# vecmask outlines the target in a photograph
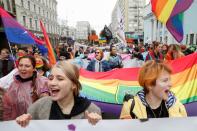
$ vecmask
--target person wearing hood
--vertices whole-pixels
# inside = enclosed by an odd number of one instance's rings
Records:
[[[98,72],[105,72],[111,70],[111,68],[108,62],[109,61],[107,61],[103,59],[104,55],[103,51],[100,49],[96,49],[95,54],[95,58],[92,60],[90,62],[87,67],[88,72],[89,71]]]
[[[187,115],[184,105],[178,100],[170,90],[171,86],[172,86],[170,76],[172,73],[171,69],[164,63],[159,61],[149,60],[151,61],[146,62],[140,70],[139,72],[139,76],[138,81],[140,85],[143,89],[137,93],[137,95],[128,99],[124,101],[120,117],[122,119],[143,119],[153,118],[174,117],[186,117]]]

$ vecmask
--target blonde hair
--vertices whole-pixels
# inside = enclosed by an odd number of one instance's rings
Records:
[[[95,51],[99,51],[101,55],[101,60],[104,56],[104,54],[102,49],[97,48]]]
[[[81,83],[79,81],[79,69],[77,68],[78,67],[72,64],[68,61],[60,61],[52,68],[56,67],[61,69],[68,78],[68,79],[72,81],[72,82],[76,87],[73,92],[74,94],[74,96],[78,96],[79,94],[79,92],[82,88]]]

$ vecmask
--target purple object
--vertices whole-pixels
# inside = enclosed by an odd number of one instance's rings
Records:
[[[67,126],[69,131],[75,131],[76,127],[74,124],[70,124]]]
[[[184,104],[185,107],[187,112],[188,116],[197,116],[197,102],[191,102],[193,103]]]
[[[103,119],[117,119],[119,118],[122,106],[122,105],[117,104],[113,104],[100,102],[93,101],[96,105],[100,107],[101,111],[102,111]],[[187,112],[188,116],[197,116],[197,102],[193,102],[193,103],[184,104],[185,107]]]

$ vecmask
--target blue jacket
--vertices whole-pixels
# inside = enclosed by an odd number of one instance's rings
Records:
[[[105,72],[111,70],[110,66],[108,62],[109,61],[104,60],[100,61],[101,63],[101,68],[102,66],[101,72]],[[91,60],[87,67],[88,72],[89,71],[91,71],[95,72],[95,66],[96,60],[94,59],[92,60]]]

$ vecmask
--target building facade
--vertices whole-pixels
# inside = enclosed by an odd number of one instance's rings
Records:
[[[17,21],[25,27],[32,32],[37,36],[43,37],[43,35],[40,26],[40,20],[42,21],[45,27],[50,39],[52,44],[56,44],[58,41],[60,33],[60,27],[57,22],[57,1],[55,0],[15,0],[16,10],[16,17]]]
[[[16,15],[15,0],[0,0],[0,6],[2,7],[8,12],[13,15]]]
[[[81,40],[88,40],[88,35],[90,32],[90,28],[91,30],[90,25],[91,24],[87,21],[78,21],[76,25],[76,39]]]
[[[143,9],[145,6],[146,0],[117,0],[116,4],[112,12],[112,22],[113,28],[114,26],[113,33],[116,29],[115,28],[117,27],[118,19],[117,11],[118,9],[116,8],[119,8],[122,16],[123,18],[123,26],[124,32],[130,32],[135,33],[141,35],[143,34]]]
[[[158,41],[164,43],[170,44],[174,43],[178,43],[169,32],[166,27],[166,26],[161,23],[162,22],[157,21],[151,10],[151,4],[149,3],[144,9],[144,42],[146,43],[150,43],[153,41]],[[197,17],[194,17],[196,12],[197,12],[197,1],[194,1],[190,8],[185,12],[184,13],[183,26],[184,34],[184,38],[182,42],[180,43],[185,44],[197,44]]]
[[[75,27],[70,27],[72,26],[68,27],[68,31],[69,29],[68,33],[68,37],[72,38],[74,41],[76,38],[76,33],[77,31]]]

